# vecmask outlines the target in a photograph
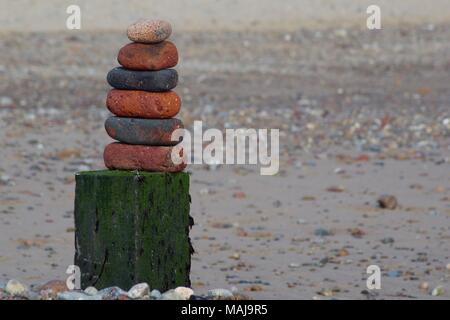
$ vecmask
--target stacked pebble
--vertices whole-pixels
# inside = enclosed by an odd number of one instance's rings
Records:
[[[119,141],[107,145],[104,151],[104,160],[106,167],[110,169],[173,172],[181,171],[186,167],[185,163],[173,164],[171,157],[172,148],[179,141],[171,141],[172,133],[177,129],[183,129],[183,122],[173,117],[179,112],[181,105],[181,98],[172,90],[178,83],[178,73],[174,68],[178,62],[178,54],[176,46],[171,42],[167,40],[173,30],[168,22],[160,20],[140,20],[128,28],[127,33],[128,37],[132,42],[121,48],[118,55],[118,61],[121,66],[113,69],[108,73],[107,81],[114,88],[108,94],[106,104],[109,110],[115,115],[107,119],[105,123],[105,129],[110,137]]]

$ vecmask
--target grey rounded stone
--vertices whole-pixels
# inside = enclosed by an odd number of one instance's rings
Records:
[[[28,290],[27,286],[21,283],[18,280],[12,279],[8,281],[5,288],[5,291],[9,294],[13,296],[17,296],[26,297],[28,294]]]
[[[191,288],[185,287],[179,287],[175,288],[174,292],[179,295],[182,299],[187,300],[194,294],[194,292]]]
[[[140,145],[163,146],[172,146],[178,144],[180,141],[172,141],[172,135],[175,130],[184,128],[183,124],[180,120],[175,118],[167,119],[143,119],[135,118],[111,117],[105,121],[105,128],[109,136],[114,139],[124,143]]]
[[[163,293],[160,299],[161,300],[185,300],[184,297],[183,297],[172,289],[168,291],[164,293]]]
[[[83,292],[75,291],[67,291],[58,294],[58,299],[61,300],[102,300],[102,297],[99,295],[93,295],[95,296],[88,295]]]
[[[166,69],[155,71],[135,71],[126,69],[121,67],[118,67],[113,69],[108,73],[107,78],[108,83],[113,87],[117,89],[128,90],[140,90],[154,92],[159,92],[168,91],[176,87],[178,80],[178,72],[174,69]]]
[[[90,286],[88,287],[84,290],[85,295],[86,294],[92,296],[96,295],[98,292],[98,290],[94,287]]]
[[[210,297],[219,298],[226,298],[233,297],[233,293],[230,291],[226,289],[213,289],[208,291],[208,296]]]
[[[134,299],[140,299],[149,294],[149,285],[146,283],[141,283],[134,285],[128,292],[127,294],[129,298]]]
[[[119,298],[119,296],[123,295],[127,296],[127,292],[118,287],[114,286],[116,287],[111,287],[105,288],[99,291],[98,290],[98,295],[104,300],[115,300]]]
[[[150,293],[150,297],[153,299],[160,299],[162,295],[160,291],[156,289],[152,290]]]

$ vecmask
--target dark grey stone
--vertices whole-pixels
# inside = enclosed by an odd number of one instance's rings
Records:
[[[178,80],[178,72],[174,69],[166,69],[155,71],[135,71],[126,69],[121,67],[118,67],[113,69],[108,73],[107,78],[108,83],[113,87],[117,89],[128,90],[140,90],[154,92],[159,92],[168,91],[176,87]]]

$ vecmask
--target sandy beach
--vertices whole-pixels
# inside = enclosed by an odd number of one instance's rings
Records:
[[[212,288],[235,288],[253,299],[448,299],[450,295],[450,169],[450,19],[447,1],[436,0],[426,6],[420,1],[379,1],[388,13],[384,30],[371,32],[364,28],[365,18],[363,1],[291,1],[278,6],[268,1],[249,2],[226,1],[228,10],[240,5],[231,22],[223,2],[214,5],[198,0],[195,7],[180,9],[172,0],[150,12],[173,21],[175,31],[172,38],[180,53],[178,92],[184,102],[179,116],[188,128],[198,119],[212,128],[280,128],[280,173],[275,176],[260,176],[258,166],[222,166],[190,165],[192,206],[191,213],[196,223],[191,232],[194,249],[191,279],[194,292],[203,293]],[[111,142],[103,127],[109,113],[104,104],[109,87],[105,80],[107,72],[116,66],[117,50],[128,42],[124,32],[127,25],[151,7],[154,1],[131,1],[125,10],[117,0],[105,7],[105,1],[73,1],[87,7],[85,28],[76,32],[66,31],[59,23],[66,16],[64,6],[48,1],[43,5],[35,1],[0,2],[13,15],[0,10],[0,136],[0,283],[15,277],[29,285],[41,284],[52,279],[66,279],[65,270],[73,262],[74,250],[73,208],[75,171],[104,169],[102,155],[104,146]],[[382,269],[382,290],[368,291],[366,287],[366,267],[373,263]],[[394,210],[381,209],[376,200],[383,194],[393,195],[399,203]],[[432,290],[440,285],[446,290],[441,296],[432,296]],[[18,13],[25,6],[39,8]]]

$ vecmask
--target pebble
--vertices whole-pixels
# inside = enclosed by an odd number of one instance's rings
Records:
[[[233,297],[233,293],[230,291],[226,289],[213,289],[208,291],[208,295],[209,297],[218,298],[226,298]]]
[[[162,294],[162,297],[161,295],[160,300],[185,300],[181,295],[176,292],[174,292],[176,291],[172,289]]]
[[[391,237],[388,237],[381,239],[381,243],[386,244],[393,244],[395,241],[395,239]]]
[[[420,289],[425,291],[429,289],[429,283],[427,282],[422,282],[419,286]]]
[[[156,300],[161,298],[162,295],[160,291],[156,289],[152,290],[150,293],[150,297]]]
[[[326,189],[329,192],[340,193],[345,191],[345,188],[341,186],[331,186]]]
[[[42,298],[43,299],[48,300],[52,299],[56,299],[59,293],[67,291],[68,289],[65,281],[57,280],[52,280],[39,287],[38,291]]]
[[[105,123],[105,128],[109,136],[114,139],[124,143],[136,145],[168,146],[179,144],[179,141],[172,141],[172,135],[175,130],[184,128],[183,124],[180,120],[175,118],[169,119],[145,119],[118,117],[109,117]]]
[[[330,231],[323,228],[319,228],[314,231],[314,235],[321,237],[333,235],[332,234]]]
[[[99,291],[98,292],[98,296],[100,296],[102,300],[116,300],[120,298],[122,296],[127,296],[127,292],[118,287],[108,287],[110,288],[105,288]]]
[[[0,97],[0,107],[9,107],[13,105],[14,103],[13,99],[7,96],[4,96]]]
[[[74,291],[68,291],[60,293],[59,293],[57,297],[60,300],[102,300],[102,298],[100,295],[96,295],[94,296],[88,295],[82,292]]]
[[[390,271],[387,273],[388,277],[392,278],[396,278],[401,277],[403,273],[402,272],[398,270],[393,270],[395,271]]]
[[[7,282],[5,289],[6,292],[11,295],[14,296],[26,297],[28,293],[28,289],[25,285],[14,279],[12,279]]]
[[[178,80],[178,72],[174,69],[165,69],[157,71],[140,71],[128,70],[121,67],[116,67],[109,72],[107,76],[107,80],[110,85],[116,89],[129,90],[140,90],[154,92],[168,91],[176,87]]]
[[[432,291],[431,295],[434,296],[441,296],[445,294],[445,290],[443,286],[438,286],[436,287],[432,290]]]
[[[363,237],[366,233],[365,231],[359,228],[351,228],[348,230],[351,235],[356,238],[358,238],[358,239]]]
[[[106,146],[104,152],[104,160],[106,167],[110,169],[129,170],[155,171],[160,172],[180,172],[186,167],[186,163],[176,164],[172,163],[171,154],[173,147],[161,146],[153,146],[131,145],[119,143],[115,142]]]
[[[337,255],[340,257],[345,257],[349,255],[350,254],[348,250],[344,248],[343,248],[341,249],[340,249]]]
[[[141,283],[134,285],[128,292],[127,294],[129,298],[134,299],[139,299],[149,295],[149,291],[150,289],[148,284],[146,283]]]
[[[181,99],[174,91],[160,92],[152,92],[129,90],[122,90],[112,89],[108,94],[106,102],[108,108],[114,115],[125,117],[148,118],[172,118],[178,113],[181,107]]]
[[[378,203],[380,207],[380,208],[385,209],[393,210],[397,208],[398,204],[396,197],[391,195],[383,195],[378,199]]]
[[[189,300],[189,299],[194,293],[194,292],[191,288],[183,287],[178,287],[173,291],[177,294],[184,300]]]
[[[84,293],[88,295],[93,296],[98,294],[98,290],[94,287],[91,286],[87,287],[84,291]]]
[[[0,174],[0,185],[9,186],[13,186],[14,184],[14,183],[10,176],[6,175]]]
[[[206,298],[201,296],[195,295],[191,295],[189,299],[189,300],[198,301],[203,301],[208,299]]]
[[[164,41],[157,44],[130,43],[121,48],[118,55],[118,61],[124,68],[134,70],[149,70],[154,71],[173,67],[177,65],[178,61],[178,52],[176,47],[171,41]]]
[[[129,26],[127,30],[127,35],[130,40],[134,42],[147,43],[156,43],[161,42],[169,38],[172,32],[172,28],[170,23],[166,21],[162,20],[157,20],[141,19]]]

